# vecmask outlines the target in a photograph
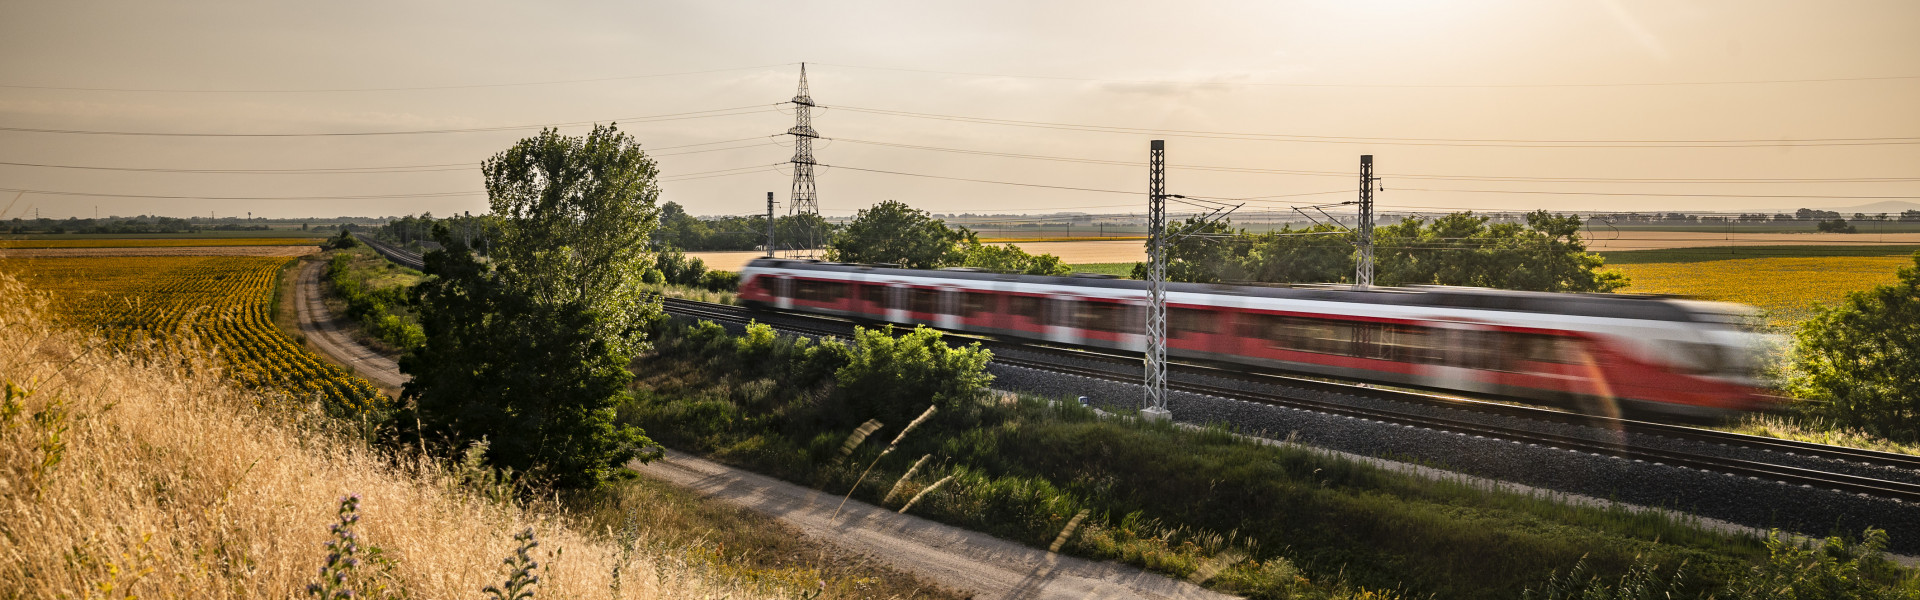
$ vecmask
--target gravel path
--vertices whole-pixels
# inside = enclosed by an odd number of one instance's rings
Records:
[[[976,599],[1225,599],[1229,596],[1128,566],[1061,555],[856,501],[848,501],[836,520],[832,515],[840,497],[684,454],[672,453],[668,458],[632,468],[653,477],[771,516],[846,550],[867,555],[949,587],[973,592]]]
[[[398,389],[411,379],[400,371],[396,362],[354,341],[341,330],[336,316],[329,311],[322,300],[320,276],[324,265],[318,261],[309,261],[299,267],[295,289],[295,305],[301,330],[312,345],[335,361],[384,386]]]

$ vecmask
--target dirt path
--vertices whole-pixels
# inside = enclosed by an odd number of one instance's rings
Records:
[[[948,587],[972,591],[978,599],[1226,599],[1231,597],[1132,567],[1054,554],[978,533],[850,500],[837,519],[829,520],[841,498],[685,454],[673,453],[669,458],[633,468],[648,475],[768,515],[850,551],[865,554]]]
[[[354,341],[341,330],[334,315],[327,309],[322,299],[320,276],[324,265],[318,261],[309,261],[299,267],[294,294],[294,301],[301,330],[315,347],[335,361],[384,386],[398,389],[411,378],[399,371],[397,363]]]

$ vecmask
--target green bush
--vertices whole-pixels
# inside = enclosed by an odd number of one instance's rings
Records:
[[[397,313],[412,308],[412,302],[408,296],[411,290],[409,286],[397,285],[368,289],[353,268],[354,254],[343,252],[332,255],[324,275],[334,294],[347,304],[346,315],[361,325],[369,336],[402,353],[425,342],[425,336],[420,326]]]
[[[878,329],[856,328],[847,364],[836,371],[837,392],[855,418],[879,418],[882,422],[904,424],[931,404],[947,410],[979,398],[993,378],[984,369],[992,354],[977,343],[959,348],[948,346],[939,331],[921,326],[904,335],[894,337],[891,325]]]
[[[1900,269],[1896,283],[1849,294],[1844,304],[1823,311],[1797,331],[1794,358],[1795,376],[1790,380],[1789,390],[1806,401],[1799,405],[1806,414],[1845,428],[1854,428],[1902,442],[1920,442],[1920,253],[1914,254],[1915,266]]]

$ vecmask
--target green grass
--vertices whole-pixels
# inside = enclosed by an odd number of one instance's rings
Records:
[[[916,514],[1040,547],[1049,545],[1075,513],[1090,513],[1062,552],[1129,563],[1251,597],[1355,597],[1371,590],[1444,598],[1511,597],[1586,558],[1586,568],[1615,577],[1633,565],[1688,566],[1706,587],[1727,581],[1767,556],[1761,539],[1709,532],[1682,518],[1616,509],[1581,507],[1471,485],[1422,479],[1300,448],[1257,443],[1217,428],[1203,430],[1098,417],[1074,404],[1022,398],[973,403],[943,411],[909,436],[854,490],[854,497],[895,508],[942,477],[955,478],[912,508]],[[888,423],[849,458],[838,451],[852,428],[864,419],[842,391],[797,379],[807,344],[788,340],[748,345],[667,330],[656,338],[655,353],[638,361],[636,400],[621,413],[662,443],[837,494],[845,493],[903,423]],[[933,457],[891,502],[885,499],[907,469],[922,456]]]
[[[1129,276],[1135,263],[1129,262],[1122,263],[1088,263],[1067,265],[1076,273],[1084,273],[1112,275],[1125,278]]]
[[[1685,263],[1757,258],[1813,257],[1855,257],[1906,256],[1920,250],[1920,245],[1862,245],[1750,246],[1683,248],[1603,252],[1607,265],[1659,263]]]

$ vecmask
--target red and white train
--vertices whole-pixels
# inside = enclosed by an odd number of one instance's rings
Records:
[[[1170,283],[1167,287],[1169,356],[1394,385],[1506,397],[1603,413],[1625,412],[1699,419],[1770,409],[1776,401],[1760,390],[1756,373],[1767,336],[1746,329],[1753,310],[1740,305],[1632,295],[1535,293],[1432,286],[1354,291],[1341,287],[1272,287]],[[861,321],[927,325],[958,332],[1136,352],[1144,350],[1146,282],[1113,278],[1011,275],[965,270],[917,270],[810,261],[759,259],[743,268],[739,296],[749,307],[845,317]]]

